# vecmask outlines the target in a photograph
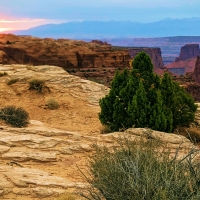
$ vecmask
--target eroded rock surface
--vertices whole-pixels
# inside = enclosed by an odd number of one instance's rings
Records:
[[[164,66],[162,59],[161,52],[160,48],[129,48],[113,47],[106,42],[104,42],[97,40],[93,40],[92,42],[76,41],[78,40],[61,39],[53,40],[55,39],[46,38],[42,39],[34,37],[28,36],[17,36],[10,34],[0,34],[0,64],[1,62],[1,58],[3,59],[3,55],[1,56],[1,52],[5,54],[3,64],[26,64],[38,66],[39,65],[53,65],[60,66],[71,74],[76,75],[82,78],[95,81],[103,84],[109,86],[112,79],[117,69],[121,71],[125,68],[130,68],[129,62],[140,52],[143,51],[147,53],[151,58],[152,62],[154,66],[154,71],[159,74],[163,74],[163,70]]]
[[[173,155],[179,148],[179,158],[183,158],[191,149],[196,148],[189,140],[182,136],[139,128],[133,128],[129,129],[124,132],[116,132],[104,135],[98,134],[90,135],[86,133],[84,134],[79,134],[79,140],[74,139],[74,140],[64,136],[60,136],[59,132],[64,132],[64,130],[52,129],[43,125],[35,127],[42,132],[51,131],[54,136],[42,136],[37,133],[33,135],[32,131],[34,127],[33,126],[29,128],[18,129],[1,126],[0,134],[2,135],[0,143],[4,144],[4,151],[0,152],[1,157],[0,162],[0,177],[2,182],[1,187],[1,197],[4,198],[14,195],[16,200],[20,194],[31,198],[41,199],[41,197],[45,198],[57,194],[61,194],[65,192],[70,188],[76,189],[80,189],[83,187],[87,187],[87,184],[81,175],[76,165],[82,167],[85,165],[87,152],[91,153],[92,149],[91,145],[94,143],[101,145],[112,146],[114,139],[121,137],[127,137],[132,140],[136,140],[142,137],[148,138],[151,135],[151,140],[155,138],[159,138],[167,144],[166,147],[170,149]],[[49,145],[51,141],[54,141],[53,145]],[[42,144],[43,148],[37,145]]]
[[[7,59],[2,64],[23,64],[38,65],[55,65],[61,67],[70,73],[74,75],[74,74],[87,79],[92,79],[92,78],[105,84],[109,83],[113,77],[116,69],[123,69],[130,66],[129,65],[130,56],[127,50],[116,50],[112,49],[111,45],[99,41],[87,42],[75,40],[63,39],[53,40],[55,39],[46,38],[42,39],[30,36],[17,36],[10,34],[0,34],[0,64],[1,62],[1,52],[7,55]]]

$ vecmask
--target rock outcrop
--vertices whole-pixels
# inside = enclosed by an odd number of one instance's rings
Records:
[[[199,55],[200,55],[200,53],[199,44],[186,44],[185,46],[181,47],[181,49],[179,57],[178,57],[174,60],[177,62],[181,60],[183,61],[191,58],[196,57]]]
[[[10,34],[0,34],[0,51],[4,52],[7,56],[7,64],[18,64],[41,65],[55,65],[61,67],[70,73],[73,74],[90,79],[94,78],[101,80],[106,83],[112,79],[116,69],[123,69],[129,66],[130,56],[127,50],[113,50],[111,46],[106,43],[95,41],[87,43],[88,42],[64,39],[60,39],[56,40],[48,38],[42,39],[29,36],[17,36]]]
[[[91,42],[101,45],[109,45],[112,46],[106,42],[104,42],[100,40],[92,40]]]
[[[42,39],[34,37],[28,36],[17,36],[10,34],[0,34],[0,63],[6,64],[27,64],[36,66],[41,65],[53,65],[60,66],[71,74],[74,75],[101,83],[108,86],[114,75],[116,69],[121,70],[125,68],[129,68],[130,59],[133,59],[139,52],[143,51],[147,53],[151,57],[154,67],[154,71],[159,74],[162,74],[164,66],[162,61],[161,52],[160,48],[124,48],[112,47],[109,43],[96,40],[91,41],[93,42],[88,42],[64,39],[60,39],[56,40],[48,38]]]
[[[195,100],[195,101],[200,102],[200,94],[199,96],[200,92],[200,84],[199,84],[195,82],[191,81],[185,85],[187,86],[185,87],[187,92],[192,95]]]
[[[183,60],[178,61],[170,63],[171,64],[166,65],[166,68],[171,72],[174,74],[179,75],[184,75],[188,73],[192,73],[193,72],[195,68],[195,64],[197,59],[198,58],[194,57],[189,59],[183,61]]]
[[[196,82],[200,84],[200,56],[198,56],[196,60],[194,71],[192,72],[191,76]]]

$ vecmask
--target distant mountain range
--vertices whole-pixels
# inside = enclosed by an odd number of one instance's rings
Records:
[[[142,23],[127,21],[110,21],[106,22],[100,21],[89,21],[75,22],[71,22],[60,24],[48,24],[40,26],[35,27],[27,30],[21,30],[12,32],[13,34],[22,35],[30,35],[38,37],[64,38],[81,39],[92,39],[113,38],[117,38],[134,37],[132,38],[140,37],[138,38],[145,37],[158,37],[181,36],[200,36],[200,18],[171,19],[168,18],[157,22],[149,23]]]

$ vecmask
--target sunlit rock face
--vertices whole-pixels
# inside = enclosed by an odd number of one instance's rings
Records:
[[[87,42],[75,40],[63,39],[59,39],[55,40],[50,38],[46,38],[42,39],[34,37],[28,36],[17,36],[10,34],[0,34],[0,51],[4,51],[7,55],[8,58],[7,63],[10,64],[16,64],[43,65],[53,65],[61,67],[70,73],[78,76],[90,79],[94,78],[103,81],[106,85],[106,83],[110,82],[114,75],[116,69],[121,70],[129,66],[130,56],[127,50],[123,49],[113,49],[112,46],[104,42],[99,41],[95,40],[92,42]]]

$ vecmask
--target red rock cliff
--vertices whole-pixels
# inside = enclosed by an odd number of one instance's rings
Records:
[[[196,60],[195,67],[195,68],[191,75],[192,79],[196,81],[195,82],[199,83],[200,85],[200,56],[198,56]]]
[[[81,41],[64,39],[60,39],[56,40],[47,38],[46,39],[42,39],[29,36],[17,36],[10,34],[0,34],[0,51],[6,56],[8,64],[19,64],[42,65],[54,65],[62,67],[70,73],[75,74],[81,77],[92,78],[94,77],[100,80],[102,79],[105,83],[110,81],[112,78],[116,69],[120,69],[121,70],[129,66],[130,56],[127,50],[113,50],[111,46],[106,43],[95,41],[87,43],[88,42]]]
[[[180,54],[179,57],[178,56],[175,60],[176,62],[181,60],[183,61],[197,56],[200,55],[199,44],[188,44],[182,47],[181,48]]]
[[[108,85],[112,79],[116,70],[117,69],[122,70],[126,67],[130,67],[129,66],[130,59],[135,57],[139,52],[143,51],[150,55],[151,58],[154,65],[154,71],[159,74],[162,74],[164,66],[162,61],[161,52],[160,48],[117,48],[113,47],[106,42],[102,42],[98,40],[94,40],[91,42],[78,41],[76,40],[60,39],[56,40],[48,38],[42,39],[34,37],[28,36],[17,36],[10,34],[0,34],[0,50],[3,56],[0,55],[0,62],[1,60],[1,56],[4,63],[12,64],[16,64],[45,65],[54,65],[62,67],[70,73]]]

